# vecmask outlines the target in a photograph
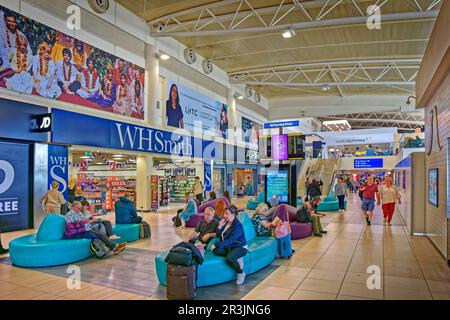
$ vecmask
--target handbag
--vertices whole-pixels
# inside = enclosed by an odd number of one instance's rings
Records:
[[[189,266],[191,266],[195,264],[195,263],[192,250],[182,247],[173,247],[169,252],[165,259],[165,262],[170,265]]]
[[[275,230],[275,237],[278,239],[284,238],[285,237],[291,233],[291,230],[289,220],[289,215],[287,211],[286,212],[286,221],[280,224],[278,224]]]

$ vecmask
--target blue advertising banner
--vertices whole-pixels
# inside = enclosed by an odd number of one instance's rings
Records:
[[[354,159],[354,167],[355,169],[364,168],[383,168],[383,159],[381,158],[376,158],[372,159]]]
[[[299,121],[284,121],[286,122],[282,122],[268,123],[264,124],[264,128],[267,129],[277,128],[286,127],[290,127],[299,126]]]
[[[178,84],[173,81],[168,81],[167,84],[168,91],[166,105],[166,114],[167,126],[178,128],[183,128],[191,131],[200,130],[209,134],[217,135],[227,140],[229,127],[228,116],[228,105],[224,104],[209,97],[203,95],[187,87]]]
[[[211,192],[212,190],[212,173],[213,167],[212,169],[212,164],[211,160],[208,160],[204,161],[204,179],[205,191],[207,192]]]
[[[2,232],[5,232],[28,229],[30,226],[30,196],[32,193],[30,189],[30,164],[29,160],[30,154],[30,145],[24,144],[4,142],[0,142],[0,228]]]
[[[59,191],[63,194],[65,199],[68,199],[68,169],[69,171],[68,162],[68,149],[66,146],[48,145],[48,189],[51,189],[51,185],[52,181],[56,181],[60,184]]]

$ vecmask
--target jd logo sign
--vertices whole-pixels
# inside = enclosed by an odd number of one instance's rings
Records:
[[[52,127],[52,118],[51,114],[46,114],[42,115],[32,116],[31,119],[30,128],[31,132],[47,132],[51,131]]]
[[[3,180],[0,184],[0,194],[2,194],[9,190],[9,189],[12,185],[14,181],[14,169],[12,165],[8,162],[3,160],[0,160],[0,171],[2,171],[4,176]]]

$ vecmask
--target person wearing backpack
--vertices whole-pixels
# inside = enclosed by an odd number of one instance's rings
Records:
[[[92,229],[93,218],[86,215],[82,212],[82,204],[78,201],[74,201],[72,208],[65,217],[66,223],[66,231],[64,234],[64,239],[97,239],[104,243],[114,254],[118,254],[124,250],[126,246],[126,243],[122,243],[118,244],[109,239],[104,233]]]

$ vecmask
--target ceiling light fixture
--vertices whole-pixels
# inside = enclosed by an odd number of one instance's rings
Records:
[[[291,25],[289,29],[284,31],[282,34],[283,38],[290,38],[294,36],[295,36],[295,31],[292,25]]]
[[[160,59],[165,60],[169,60],[170,58],[170,56],[166,54],[162,54],[160,57]]]
[[[322,91],[328,91],[332,88],[328,85],[323,85],[321,88]]]

